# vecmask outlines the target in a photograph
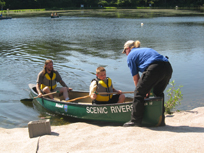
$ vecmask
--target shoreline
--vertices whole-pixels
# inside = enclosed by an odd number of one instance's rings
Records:
[[[167,9],[89,9],[69,10],[52,10],[40,11],[36,10],[36,12],[33,8],[33,10],[24,10],[14,11],[10,10],[3,14],[5,16],[11,16],[12,18],[29,17],[50,17],[50,15],[52,12],[56,12],[60,15],[58,16],[68,16],[87,17],[99,17],[118,18],[143,18],[162,17],[171,17],[190,16],[204,16],[204,12],[201,12],[189,10],[185,10]]]
[[[204,140],[204,124],[203,120],[204,116],[204,107],[199,107],[192,110],[187,111],[177,112],[171,115],[166,115],[166,126],[160,127],[152,127],[148,128],[144,127],[128,127],[105,125],[99,125],[81,122],[69,124],[70,125],[55,126],[51,126],[51,135],[45,135],[38,137],[33,138],[29,138],[28,128],[20,128],[8,129],[0,128],[1,137],[0,140],[1,145],[0,152],[36,152],[36,149],[38,153],[48,152],[52,153],[59,152],[68,152],[93,153],[98,152],[102,153],[106,152],[109,153],[128,152],[133,153],[138,152],[178,152],[182,153],[191,152],[204,152],[204,145],[203,147]]]

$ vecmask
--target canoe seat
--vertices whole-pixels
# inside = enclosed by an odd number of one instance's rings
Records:
[[[59,101],[63,101],[58,97],[54,97],[54,100]]]
[[[92,105],[92,103],[82,102],[78,102],[78,104],[85,104]]]

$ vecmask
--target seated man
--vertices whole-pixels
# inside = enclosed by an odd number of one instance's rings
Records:
[[[93,79],[91,84],[90,87],[90,94],[89,92],[90,97],[93,101],[92,100],[92,104],[102,104],[119,103],[123,103],[125,99],[125,95],[123,94],[122,94],[121,90],[117,90],[113,87],[112,82],[110,78],[106,77],[106,72],[105,68],[101,67],[98,67],[96,70],[96,79]],[[103,95],[97,94],[97,92],[116,92],[119,94],[115,95],[111,94],[107,94]]]
[[[37,79],[37,83],[36,88],[38,93],[38,97],[42,97],[42,94],[46,94],[55,91],[60,91],[58,92],[63,93],[64,98],[66,101],[69,100],[69,99],[68,91],[73,89],[71,88],[70,88],[65,84],[60,75],[57,71],[53,69],[53,61],[51,60],[46,60],[45,63],[44,68],[38,75]],[[57,87],[57,82],[58,82],[64,87]],[[53,95],[49,95],[50,98],[53,99]]]

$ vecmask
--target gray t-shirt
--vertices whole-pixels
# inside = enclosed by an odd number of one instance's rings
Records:
[[[42,71],[38,74],[37,81],[36,82],[40,84],[44,84],[43,80],[45,76],[43,73],[43,71]],[[59,71],[53,70],[53,73],[57,74],[56,75],[55,81],[58,82],[62,80],[62,79],[59,73],[57,72]]]

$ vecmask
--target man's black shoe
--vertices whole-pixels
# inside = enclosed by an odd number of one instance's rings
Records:
[[[125,127],[129,127],[133,126],[140,127],[142,126],[141,123],[138,123],[130,121],[128,122],[127,122],[122,126]]]
[[[163,115],[162,120],[159,126],[166,126],[165,121],[165,115],[164,117]]]
[[[158,126],[166,126],[165,122],[163,122]]]

